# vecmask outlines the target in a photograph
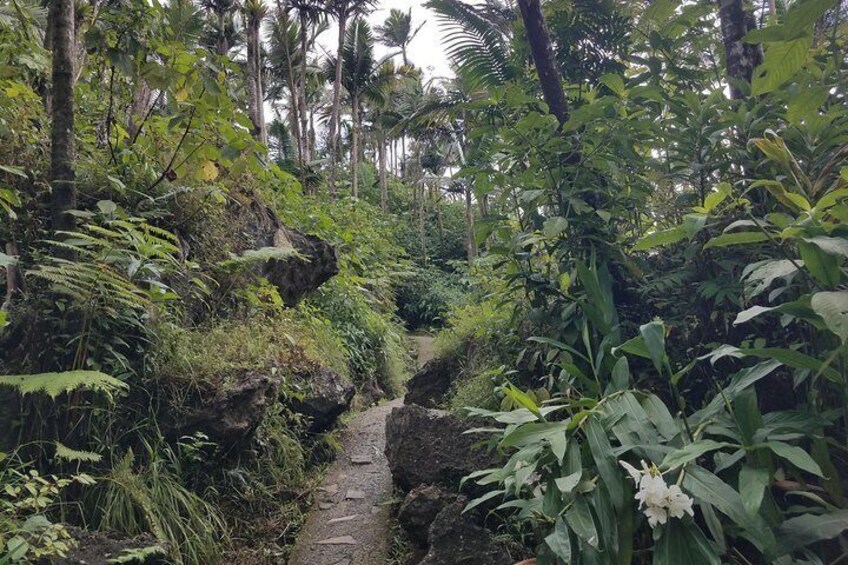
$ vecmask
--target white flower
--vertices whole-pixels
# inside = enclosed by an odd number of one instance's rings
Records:
[[[641,505],[649,507],[654,506],[663,506],[667,497],[668,487],[661,475],[653,476],[649,474],[644,474],[639,484],[639,490],[634,498],[640,501]]]
[[[673,517],[680,519],[687,513],[691,516],[695,515],[692,507],[693,503],[693,499],[683,493],[678,485],[671,485],[667,491],[665,504],[669,514]]]
[[[659,470],[654,464],[648,465],[643,459],[641,463],[642,469],[638,469],[623,460],[619,462],[627,472],[638,488],[635,498],[639,503],[639,507],[648,519],[649,525],[653,528],[660,524],[666,524],[669,516],[680,519],[686,514],[694,517],[693,500],[683,492],[678,485],[668,486]]]
[[[658,506],[648,506],[644,511],[644,513],[648,519],[649,524],[653,529],[658,524],[665,524],[667,521],[668,515],[665,508]]]

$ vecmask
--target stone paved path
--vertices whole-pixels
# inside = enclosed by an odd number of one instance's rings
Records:
[[[402,398],[370,409],[356,417],[344,432],[342,439],[343,451],[330,468],[316,496],[316,501],[298,538],[288,565],[383,565],[387,559],[389,540],[389,506],[392,493],[392,482],[385,454],[385,421],[392,408],[402,405]],[[419,348],[419,367],[432,356],[432,339],[428,336],[412,336]]]

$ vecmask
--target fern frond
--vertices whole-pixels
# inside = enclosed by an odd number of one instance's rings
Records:
[[[296,258],[304,260],[308,260],[308,258],[299,253],[295,248],[290,247],[266,247],[253,250],[249,250],[240,255],[231,254],[231,258],[220,263],[221,267],[230,269],[248,266],[258,263],[262,263],[273,260],[283,260],[291,258]]]
[[[102,459],[102,455],[93,452],[76,450],[70,448],[59,442],[55,442],[56,451],[55,452],[55,456],[60,459],[71,462],[98,462]]]
[[[98,371],[87,371],[80,370],[74,371],[34,374],[28,375],[6,375],[0,376],[0,386],[7,386],[15,389],[22,395],[42,393],[55,399],[62,394],[81,389],[108,394],[125,391],[129,388],[127,384],[113,377]]]

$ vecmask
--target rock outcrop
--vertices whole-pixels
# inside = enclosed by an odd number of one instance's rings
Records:
[[[68,525],[67,530],[76,545],[62,558],[51,558],[50,563],[54,565],[88,565],[113,562],[124,562],[142,565],[158,565],[168,562],[167,548],[148,533],[132,538],[127,538],[116,534],[85,530]],[[135,556],[131,561],[128,557],[129,553]],[[120,559],[127,559],[127,561],[117,561]]]
[[[466,501],[463,497],[436,485],[423,485],[413,489],[405,498],[398,511],[398,521],[410,540],[420,547],[424,548],[428,547],[428,533],[430,526],[443,508],[459,500]]]
[[[506,551],[494,541],[490,532],[462,514],[464,500],[458,500],[444,507],[437,515],[430,526],[428,535],[429,551],[419,565],[510,565],[512,561]]]
[[[496,455],[476,446],[481,439],[479,435],[463,433],[476,425],[476,423],[439,410],[428,409],[415,405],[407,405],[394,409],[387,419],[387,437],[386,454],[394,481],[398,486],[407,491],[419,485],[440,484],[456,490],[462,478],[474,471],[494,466],[499,463]]]
[[[318,367],[307,374],[300,376],[307,388],[303,396],[291,397],[287,401],[294,411],[307,416],[310,420],[309,431],[314,432],[325,431],[331,427],[342,413],[348,409],[356,391],[354,384],[344,377],[331,369],[323,367]]]
[[[404,402],[408,404],[415,404],[429,408],[437,408],[448,392],[460,369],[458,362],[453,356],[444,358],[434,358],[412,377],[407,384],[407,392]]]
[[[204,434],[227,451],[248,441],[264,416],[266,409],[278,400],[279,380],[268,375],[256,372],[248,372],[238,377],[234,383],[226,383],[209,395],[198,394],[189,399],[177,410],[169,410],[167,416],[163,421],[169,430],[168,435],[178,437],[199,432]]]
[[[261,265],[258,273],[276,286],[282,298],[287,306],[294,306],[310,293],[315,290],[339,272],[337,251],[333,246],[319,237],[303,233],[284,226],[270,208],[254,201],[251,206],[252,218],[247,229],[251,243],[258,249],[273,247],[285,249],[293,248],[299,255],[283,259],[270,259]]]

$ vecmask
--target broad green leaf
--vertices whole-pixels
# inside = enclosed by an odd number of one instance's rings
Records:
[[[646,349],[657,371],[662,374],[666,359],[665,344],[665,327],[662,321],[654,321],[640,326],[640,334],[644,341]]]
[[[815,245],[827,254],[848,257],[848,239],[835,237],[819,236],[812,238],[805,238],[804,241]]]
[[[715,190],[706,196],[703,206],[703,212],[708,213],[712,211],[725,200],[731,194],[732,188],[729,183],[724,182],[718,184]]]
[[[703,249],[708,249],[718,247],[724,247],[734,245],[741,245],[764,242],[769,239],[763,232],[734,232],[732,233],[726,233],[716,237],[707,242]]]
[[[721,560],[704,535],[695,523],[686,524],[682,521],[674,518],[670,518],[654,548],[653,565],[721,565]]]
[[[791,4],[786,16],[786,26],[789,38],[795,37],[806,32],[808,28],[817,22],[825,12],[837,4],[838,0],[797,0]]]
[[[823,540],[832,539],[848,529],[848,509],[822,515],[804,514],[784,521],[779,528],[780,544],[782,554],[786,554]]]
[[[807,121],[818,114],[820,108],[824,105],[827,100],[828,94],[828,88],[824,86],[812,86],[814,87],[803,88],[789,100],[787,108],[787,119],[794,125],[800,125],[803,121]]]
[[[612,369],[610,382],[607,391],[608,393],[622,391],[628,389],[630,385],[631,378],[630,374],[629,363],[626,357],[623,356],[618,359]]]
[[[821,247],[802,241],[798,243],[798,248],[806,268],[817,282],[827,287],[831,287],[839,285],[842,277],[841,272],[837,258],[830,254],[820,249]]]
[[[546,237],[553,238],[560,236],[568,228],[569,224],[568,220],[566,218],[557,216],[557,217],[548,218],[543,225],[543,232]]]
[[[708,452],[733,446],[732,444],[706,439],[691,443],[666,455],[659,467],[664,470],[671,470],[682,466],[694,460]]]
[[[848,338],[848,291],[836,291],[834,292],[820,292],[813,295],[811,301],[812,308],[824,321],[828,329],[839,337],[844,344]]]
[[[595,549],[599,549],[600,541],[598,532],[592,514],[589,504],[584,496],[578,496],[574,500],[564,515],[565,521],[574,533]]]
[[[533,443],[541,442],[548,439],[553,436],[564,436],[568,427],[569,420],[554,422],[531,422],[519,426],[513,431],[507,434],[501,442],[501,447],[521,447]]]
[[[571,495],[573,490],[578,484],[582,476],[582,471],[578,471],[565,477],[555,479],[555,484],[560,492],[565,495]]]
[[[463,513],[467,512],[476,507],[498,496],[504,495],[506,491],[502,490],[494,490],[496,491],[491,491],[469,502],[463,510]]]
[[[758,513],[765,493],[765,489],[769,486],[769,473],[767,469],[753,467],[749,465],[745,465],[740,469],[739,478],[739,490],[743,500],[745,507],[749,513],[753,515]]]
[[[602,425],[594,417],[586,418],[585,432],[592,456],[598,469],[599,476],[608,489],[613,506],[620,511],[624,504],[624,490],[619,469],[617,469],[611,445]]]
[[[740,494],[717,476],[703,468],[696,465],[688,468],[683,480],[683,488],[697,499],[705,501],[727,516],[745,531],[746,535],[758,549],[769,557],[776,552],[776,540],[764,520],[758,515],[752,515],[748,513]]]
[[[525,408],[538,418],[543,419],[544,418],[537,405],[529,396],[511,384],[509,384],[502,389],[505,395],[519,405]]]
[[[610,89],[616,95],[623,98],[626,94],[626,89],[624,81],[620,75],[612,73],[608,73],[600,77],[599,81]]]
[[[756,69],[752,82],[752,96],[759,96],[774,91],[797,73],[809,58],[812,41],[812,33],[792,40],[769,44],[765,52],[763,63]]]
[[[760,447],[769,449],[779,457],[788,461],[799,469],[823,478],[824,476],[819,466],[805,450],[799,447],[790,445],[786,443],[778,441],[769,441],[754,447]]]
[[[756,305],[738,313],[736,319],[734,320],[733,325],[739,325],[749,321],[763,313],[772,311],[776,307],[765,307]]]
[[[571,547],[568,527],[562,517],[558,517],[555,524],[553,531],[545,538],[545,542],[556,557],[566,563],[571,563]]]
[[[687,238],[687,233],[681,225],[677,227],[652,233],[645,236],[637,242],[632,249],[635,251],[642,251],[679,242]]]

